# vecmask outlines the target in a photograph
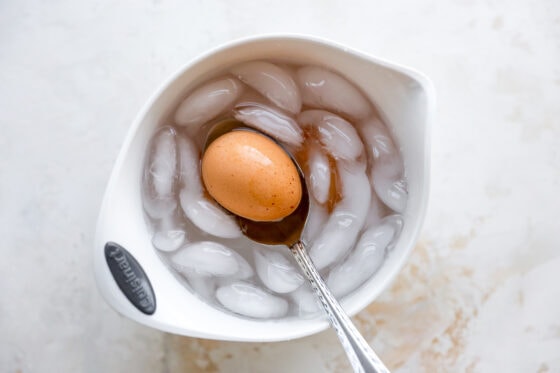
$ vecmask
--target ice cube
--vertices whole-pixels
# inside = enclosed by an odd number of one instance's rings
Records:
[[[365,119],[372,111],[370,104],[361,92],[351,83],[341,76],[324,68],[315,66],[307,66],[298,69],[297,74],[298,82],[302,96],[303,104],[312,107],[320,108],[346,115],[354,119]]]
[[[386,156],[378,159],[373,168],[371,175],[371,182],[379,198],[391,209],[399,213],[403,213],[406,208],[408,196],[408,189],[406,180],[402,173],[402,163],[399,156]]]
[[[408,197],[408,191],[407,184],[404,172],[404,165],[401,156],[390,135],[388,130],[378,118],[374,117],[360,124],[359,129],[367,145],[366,147],[369,156],[372,161],[371,182],[378,196],[388,207],[397,212],[401,213],[405,210]]]
[[[190,137],[186,136],[179,136],[178,139],[179,167],[179,180],[181,186],[187,186],[191,189],[201,191],[202,189],[199,163],[200,165],[200,154],[196,146]]]
[[[237,107],[241,107],[257,105],[263,105],[268,106],[270,103],[268,99],[255,90],[249,87],[247,87],[236,102],[235,105]]]
[[[364,139],[368,153],[374,161],[384,156],[389,156],[398,152],[397,148],[394,143],[388,129],[377,116],[373,116],[358,124],[358,129]]]
[[[376,226],[370,227],[364,231],[356,245],[355,249],[343,263],[333,268],[328,275],[327,284],[333,294],[338,298],[346,295],[360,286],[368,279],[372,277],[382,264],[389,247],[396,239],[402,226],[402,217],[393,215],[384,219]]]
[[[354,244],[362,227],[363,227],[370,205],[371,191],[368,179],[362,166],[354,163],[337,162],[337,167],[341,182],[343,199],[338,202],[319,235],[313,243],[310,249],[310,255],[313,262],[318,269],[322,269],[332,264],[347,254]]]
[[[238,281],[218,288],[216,295],[219,302],[225,307],[231,311],[242,315],[257,318],[278,318],[284,316],[288,310],[288,302],[281,298],[273,295],[261,288],[253,284],[242,281]]]
[[[250,126],[255,128],[272,137],[278,141],[285,144],[295,146],[300,146],[303,141],[303,136],[302,131],[294,119],[280,111],[267,105],[256,103],[252,103],[247,105],[236,105],[234,112],[234,117],[238,120]]]
[[[216,282],[213,277],[193,275],[194,274],[187,274],[185,276],[194,294],[203,299],[207,301],[213,301],[214,299],[216,288]]]
[[[303,277],[299,272],[295,265],[282,253],[269,250],[260,250],[255,252],[255,261],[256,271],[263,284],[276,293],[287,293],[292,291],[301,286],[304,281]]]
[[[313,197],[318,203],[323,204],[328,200],[331,180],[331,172],[328,158],[327,157],[318,146],[310,146],[308,158],[308,164],[309,170],[307,178],[308,178],[308,186]]]
[[[321,231],[324,225],[328,218],[328,212],[326,206],[321,205],[316,201],[313,198],[309,200],[309,210],[308,215],[304,229],[303,234],[303,238],[304,242],[309,245],[313,243],[318,235]]]
[[[238,263],[239,268],[237,272],[233,276],[225,278],[220,281],[227,281],[228,283],[232,280],[244,280],[249,278],[253,276],[255,272],[254,271],[252,266],[248,263],[246,259],[237,252],[232,249],[234,256]]]
[[[195,194],[186,187],[180,192],[180,201],[182,209],[191,222],[200,229],[214,236],[225,238],[233,238],[241,236],[241,231],[233,216],[224,211],[217,203],[208,199],[201,194]]]
[[[160,230],[156,232],[152,238],[152,243],[155,248],[159,250],[168,252],[177,250],[185,241],[186,234],[184,230],[178,230],[173,229],[171,230]]]
[[[295,306],[298,316],[303,317],[310,317],[314,315],[322,309],[321,303],[317,296],[311,288],[311,286],[309,283],[305,283],[300,287],[290,294],[290,296]]]
[[[165,218],[161,221],[152,238],[152,243],[154,247],[161,251],[170,252],[176,250],[184,244],[186,239],[186,233],[185,229],[175,214],[173,216]]]
[[[150,161],[149,172],[156,195],[161,196],[171,195],[173,191],[176,179],[177,161],[176,138],[176,131],[171,127],[164,127],[154,136],[153,153]]]
[[[189,134],[192,135],[196,133],[201,125],[215,118],[220,114],[232,107],[234,102],[240,95],[243,89],[243,84],[233,77],[227,77],[207,83],[197,88],[188,95],[179,106],[175,114],[175,120],[178,125],[185,126]]]
[[[179,197],[181,206],[185,214],[193,224],[202,230],[208,233],[219,237],[228,238],[233,238],[241,236],[241,231],[233,216],[218,206],[216,202],[205,197],[199,171],[199,158],[197,149],[191,139],[187,137],[181,137],[178,139],[180,160],[180,183],[182,187]]]
[[[393,238],[387,246],[386,250],[389,252],[394,248],[397,243],[401,233],[404,226],[404,217],[400,214],[392,214],[387,216],[383,219],[381,223],[389,225],[393,227],[395,231]]]
[[[143,206],[148,215],[155,219],[160,219],[172,215],[177,205],[175,193],[177,181],[177,155],[176,132],[172,127],[166,126],[155,132],[150,143],[150,150],[148,154],[143,176],[142,189]]]
[[[240,64],[232,68],[231,72],[235,75],[242,81],[259,92],[277,106],[294,114],[298,113],[301,109],[301,98],[298,87],[288,72],[285,71],[280,67],[268,62],[260,61],[253,61]]]
[[[323,110],[308,110],[299,114],[297,118],[298,123],[303,126],[312,125],[318,128],[319,140],[331,155],[336,158],[351,160],[358,158],[363,153],[363,144],[354,126],[339,116]]]
[[[239,275],[245,270],[248,265],[241,256],[231,249],[219,243],[211,241],[203,241],[188,244],[172,255],[171,260],[172,266],[180,272],[187,275],[210,276],[223,277]]]

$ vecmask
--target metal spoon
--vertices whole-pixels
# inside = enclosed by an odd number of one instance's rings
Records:
[[[244,234],[255,241],[267,244],[284,244],[289,247],[297,262],[310,283],[326,312],[331,325],[334,329],[355,372],[374,373],[389,373],[388,369],[364,339],[328,288],[313,263],[307,252],[305,243],[300,239],[306,221],[309,209],[309,198],[302,172],[298,164],[294,160],[301,177],[303,190],[301,202],[297,209],[289,216],[278,222],[255,222],[238,216],[238,221]]]
[[[302,239],[302,234],[307,218],[309,210],[309,197],[303,173],[298,163],[289,151],[285,149],[287,154],[291,157],[299,173],[303,190],[300,204],[293,213],[278,222],[257,222],[237,216],[238,223],[246,236],[257,242],[268,244],[283,244],[289,247],[301,269],[311,284],[323,307],[326,312],[331,325],[334,329],[355,372],[374,373],[390,373],[387,368],[364,339],[328,288],[313,263],[307,252],[305,244]],[[230,130],[255,130],[244,127],[242,123],[235,124],[230,120],[222,123],[207,139],[207,144],[219,135]]]

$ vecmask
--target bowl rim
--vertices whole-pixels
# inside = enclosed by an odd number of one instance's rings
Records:
[[[424,222],[427,211],[430,185],[430,165],[431,129],[435,113],[436,99],[434,87],[430,79],[425,75],[409,67],[365,53],[329,39],[307,34],[293,33],[267,33],[240,38],[229,41],[209,49],[186,62],[160,84],[143,104],[131,123],[114,164],[104,195],[97,221],[96,240],[107,203],[108,195],[117,179],[117,171],[121,169],[129,148],[137,132],[148,113],[152,110],[154,104],[173,83],[194,66],[222,51],[253,43],[286,41],[309,42],[327,47],[338,49],[381,66],[398,72],[407,76],[418,83],[425,93],[426,99],[426,118],[424,122],[424,159],[423,163],[425,176],[422,192],[419,196],[420,204],[418,210],[417,221],[411,233],[411,243],[399,256],[399,260],[386,275],[381,278],[377,287],[379,291],[369,296],[362,306],[354,307],[347,313],[352,316],[359,312],[374,300],[382,291],[386,290],[405,264],[418,238]],[[258,338],[234,338],[227,336],[202,335],[199,333],[185,334],[174,328],[172,323],[165,325],[160,322],[150,322],[133,317],[120,309],[116,310],[145,324],[169,332],[215,339],[253,341],[277,341],[298,338],[317,333],[328,328],[328,322],[324,320],[317,322],[316,327],[300,332],[296,329],[282,338],[274,337],[268,339],[262,336]],[[100,289],[103,296],[113,307],[112,300]],[[97,278],[98,289],[101,280]]]

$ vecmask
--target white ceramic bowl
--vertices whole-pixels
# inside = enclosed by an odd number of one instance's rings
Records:
[[[386,119],[403,155],[409,188],[409,199],[404,217],[405,225],[397,244],[379,271],[360,288],[344,300],[343,306],[350,315],[354,315],[374,300],[391,282],[404,264],[418,237],[427,206],[429,174],[429,129],[435,103],[432,85],[426,77],[410,69],[354,51],[338,44],[313,37],[294,35],[275,35],[254,37],[233,42],[215,49],[190,62],[160,87],[142,109],[130,128],[111,176],[101,208],[94,245],[94,266],[97,283],[103,296],[117,311],[142,324],[173,333],[204,338],[240,341],[280,341],[306,336],[323,330],[328,327],[327,319],[319,316],[314,319],[284,319],[269,321],[248,320],[223,312],[204,303],[187,291],[167,268],[152,247],[151,240],[143,214],[141,199],[141,177],[146,148],[153,132],[178,104],[188,91],[217,72],[242,61],[261,59],[285,60],[293,63],[322,65],[341,73],[356,84],[378,107]],[[143,269],[155,294],[156,305],[154,314],[145,314],[132,304],[119,288],[109,268],[105,253],[106,242],[116,242],[126,249],[136,260]],[[140,286],[140,279],[133,277],[127,283]],[[127,275],[127,263],[117,262]]]

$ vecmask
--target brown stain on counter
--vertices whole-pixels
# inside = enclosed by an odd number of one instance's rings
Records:
[[[417,358],[423,371],[437,372],[442,371],[442,367],[452,367],[458,362],[464,351],[470,323],[478,314],[477,302],[472,303],[465,300],[465,296],[482,300],[483,292],[476,286],[472,278],[474,270],[466,266],[444,267],[443,259],[437,255],[438,251],[433,242],[421,241],[414,250],[407,265],[403,269],[389,290],[380,296],[376,301],[356,317],[361,330],[365,331],[366,337],[384,359],[389,367],[394,370],[401,368],[413,358]],[[472,229],[470,234],[453,238],[447,247],[451,250],[461,250],[466,248],[475,234]],[[476,360],[468,364],[472,371],[476,365]],[[454,288],[457,283],[462,283],[461,289]]]
[[[223,342],[211,340],[186,337],[177,335],[167,334],[164,341],[166,354],[166,364],[167,368],[165,373],[178,372],[206,372],[210,373],[219,372],[218,366],[214,362],[210,354],[214,350],[219,348]]]

